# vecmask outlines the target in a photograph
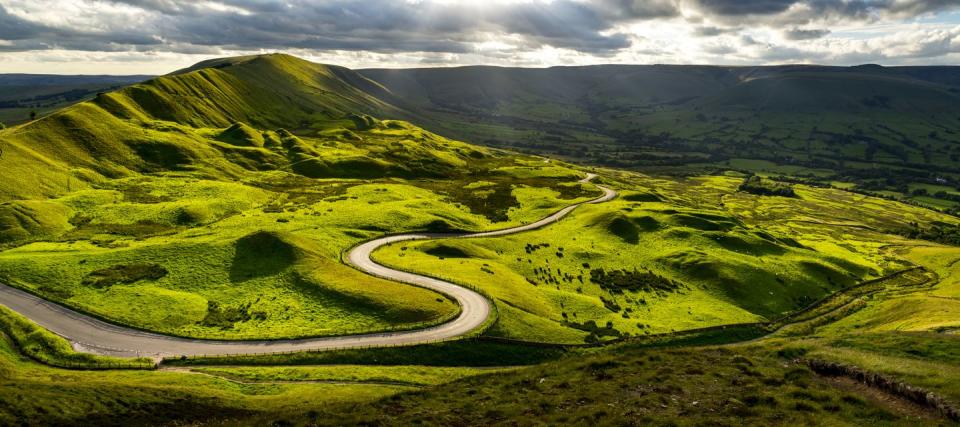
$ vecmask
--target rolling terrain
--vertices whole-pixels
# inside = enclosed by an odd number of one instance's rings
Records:
[[[0,132],[0,283],[7,284],[0,316],[0,424],[190,425],[509,425],[530,420],[570,425],[943,425],[957,420],[960,311],[960,220],[944,211],[897,200],[848,177],[849,168],[803,162],[842,161],[856,143],[821,140],[799,147],[794,134],[811,134],[805,117],[828,117],[854,136],[853,119],[917,136],[936,124],[941,140],[927,135],[916,149],[899,138],[903,158],[878,147],[873,165],[894,171],[925,170],[953,183],[951,149],[957,81],[952,68],[844,68],[602,67],[523,70],[477,67],[443,70],[350,70],[275,54],[214,60],[110,92]],[[160,347],[107,349],[70,337],[74,330],[121,332]],[[673,123],[662,145],[625,139]],[[677,162],[634,163],[634,149]],[[567,163],[565,157],[602,165],[622,160],[624,169]],[[37,308],[55,313],[57,326],[31,316]],[[498,146],[556,154],[560,159],[503,150]],[[793,164],[765,152],[801,159]],[[883,121],[881,110],[903,122]]]
[[[373,236],[404,231],[484,230],[530,222],[572,203],[593,197],[587,185],[575,182],[583,174],[572,169],[445,139],[404,122],[378,119],[352,111],[371,112],[389,108],[337,76],[348,71],[317,65],[284,55],[236,59],[166,76],[101,96],[0,134],[4,148],[0,240],[7,249],[0,256],[2,281],[93,316],[145,330],[195,338],[287,339],[430,326],[457,316],[458,305],[436,293],[368,276],[340,262],[342,251]],[[473,181],[495,182],[493,191],[462,187]]]
[[[539,69],[484,67],[397,70],[373,69],[360,72],[390,89],[391,101],[411,112],[410,119],[445,135],[480,143],[615,167],[695,173],[734,169],[826,184],[835,184],[878,195],[908,199],[945,210],[957,206],[960,183],[955,166],[960,156],[960,70],[956,67],[885,67],[870,65],[851,67],[795,66],[754,67],[604,65]]]

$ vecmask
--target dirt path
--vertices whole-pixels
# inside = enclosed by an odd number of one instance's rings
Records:
[[[346,256],[347,262],[360,270],[372,275],[430,289],[445,294],[456,300],[462,309],[460,315],[452,321],[420,330],[288,340],[240,341],[207,340],[183,338],[142,331],[105,322],[77,312],[7,285],[0,284],[0,303],[32,320],[41,326],[69,340],[77,351],[116,356],[138,356],[160,358],[165,356],[222,355],[241,355],[372,347],[413,345],[450,339],[465,335],[483,325],[492,313],[491,302],[476,292],[442,280],[388,268],[372,261],[370,256],[373,251],[385,245],[400,241],[445,238],[468,238],[501,236],[542,228],[559,220],[584,203],[602,203],[613,199],[617,195],[616,191],[597,185],[605,194],[590,201],[568,206],[534,223],[500,230],[476,233],[415,233],[385,237],[363,243],[351,249]],[[590,182],[597,175],[589,174],[580,183]]]
[[[909,419],[924,420],[937,420],[943,418],[934,409],[920,405],[907,399],[864,384],[850,378],[844,377],[822,377],[828,384],[838,389],[843,390],[860,397],[894,413]]]

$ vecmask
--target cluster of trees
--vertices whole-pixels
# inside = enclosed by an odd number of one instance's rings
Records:
[[[617,293],[622,292],[625,290],[636,291],[642,290],[646,292],[659,291],[671,292],[677,290],[681,285],[674,281],[649,271],[627,270],[613,270],[608,272],[602,268],[595,268],[590,271],[590,277],[591,281],[606,290]]]
[[[770,180],[766,180],[756,175],[753,175],[746,178],[737,190],[753,194],[762,195],[790,197],[797,197],[792,186],[788,184]]]
[[[922,229],[915,224],[914,228],[902,234],[909,238],[925,240],[955,246],[960,246],[960,226],[942,225],[936,225],[930,228]]]

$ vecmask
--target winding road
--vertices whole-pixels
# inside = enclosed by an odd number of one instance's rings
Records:
[[[374,262],[370,257],[373,251],[385,245],[401,241],[431,239],[492,237],[518,233],[541,228],[559,220],[584,203],[601,203],[614,199],[617,194],[614,190],[598,185],[604,194],[596,199],[566,207],[534,223],[493,231],[473,233],[415,233],[382,237],[353,247],[346,255],[347,262],[361,271],[383,278],[430,289],[452,297],[462,307],[459,316],[453,320],[439,325],[418,330],[286,340],[240,341],[206,340],[175,337],[141,331],[101,321],[4,284],[0,284],[0,303],[70,341],[77,351],[114,356],[138,356],[158,358],[168,356],[215,354],[252,354],[315,350],[411,345],[453,338],[464,335],[482,326],[492,312],[491,302],[478,293],[446,281],[389,268]],[[587,183],[597,176],[591,173],[579,182]]]

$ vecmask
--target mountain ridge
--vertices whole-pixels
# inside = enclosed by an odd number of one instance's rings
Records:
[[[386,128],[409,131],[430,144],[448,144],[445,140],[405,123],[379,124],[379,118],[395,118],[397,109],[364,91],[385,89],[345,68],[316,64],[287,55],[262,55],[258,56],[219,59],[107,93],[101,93],[91,100],[70,106],[42,118],[0,132],[6,166],[4,183],[0,183],[0,199],[8,200],[52,196],[90,185],[104,179],[143,173],[195,171],[212,176],[238,177],[244,169],[273,169],[293,166],[301,171],[311,165],[319,169],[307,173],[325,175],[320,170],[344,170],[339,167],[312,163],[321,142],[337,145],[358,138],[354,131],[390,132]],[[411,166],[395,163],[388,166],[375,158],[391,150],[382,148],[361,150],[341,159],[363,170],[356,171],[364,176],[395,173],[412,173]],[[271,146],[239,147],[217,141],[220,134],[239,122],[253,127]],[[300,138],[319,138],[306,142]]]

